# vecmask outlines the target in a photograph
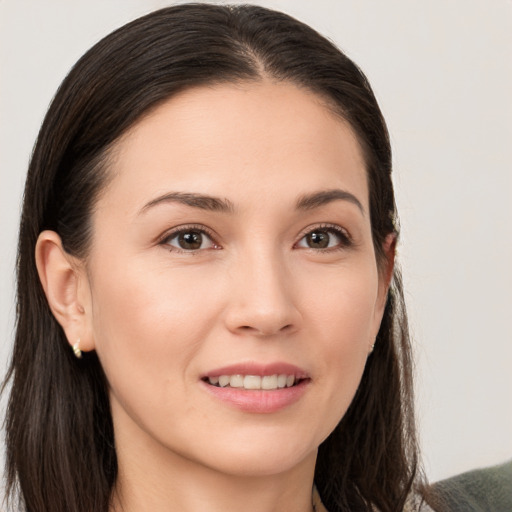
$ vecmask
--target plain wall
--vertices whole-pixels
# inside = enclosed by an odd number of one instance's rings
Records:
[[[392,137],[397,197],[402,226],[402,238],[399,250],[417,359],[417,405],[424,460],[428,476],[434,480],[475,467],[493,464],[512,457],[512,196],[512,1],[506,0],[432,0],[428,2],[352,0],[278,0],[253,2],[293,14],[329,37],[361,66],[369,78],[386,117]],[[14,269],[17,228],[23,184],[30,153],[46,109],[61,80],[79,56],[104,35],[125,22],[170,2],[142,0],[44,0],[0,0],[0,370],[5,367],[11,349],[14,313]]]

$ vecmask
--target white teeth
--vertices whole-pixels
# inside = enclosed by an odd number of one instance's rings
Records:
[[[277,375],[274,375],[270,376],[264,376],[262,379],[261,385],[261,389],[268,390],[277,389]]]
[[[277,380],[277,384],[278,388],[286,388],[287,376],[288,375],[282,374],[278,376]]]
[[[267,376],[245,375],[235,374],[237,375],[223,375],[216,377],[208,377],[208,382],[212,385],[220,387],[225,387],[229,386],[233,388],[243,388],[249,390],[273,390],[282,389],[286,387],[291,387],[296,383],[295,375],[277,374]]]
[[[244,378],[243,388],[251,390],[257,389],[261,389],[262,379],[260,376],[246,375]]]
[[[230,383],[229,381],[230,387],[236,388],[239,388],[244,387],[244,377],[241,375],[232,375],[230,378]]]
[[[219,386],[221,387],[225,387],[230,384],[230,377],[226,375],[221,375],[223,376],[219,376]]]

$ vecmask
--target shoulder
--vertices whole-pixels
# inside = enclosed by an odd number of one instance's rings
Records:
[[[503,464],[483,469],[478,469],[461,474],[436,483],[431,486],[431,491],[436,501],[441,504],[440,509],[452,512],[502,512],[506,510],[512,510],[512,460]]]

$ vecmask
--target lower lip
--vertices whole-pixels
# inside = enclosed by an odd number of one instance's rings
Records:
[[[299,400],[303,395],[308,387],[309,379],[305,379],[292,387],[273,390],[247,390],[242,388],[220,387],[211,385],[207,382],[201,381],[201,383],[210,394],[231,406],[245,412],[263,414],[267,414],[277,412],[290,406]]]

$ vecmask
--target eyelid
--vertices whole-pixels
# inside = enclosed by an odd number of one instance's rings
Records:
[[[217,236],[212,230],[201,224],[185,224],[176,226],[163,233],[157,240],[157,245],[166,245],[166,248],[174,252],[194,254],[205,250],[222,248],[221,247],[216,240]],[[188,250],[179,248],[166,243],[171,239],[184,232],[188,232],[189,231],[197,231],[207,236],[211,241],[214,247],[207,249]]]
[[[299,235],[297,240],[294,245],[295,248],[299,242],[307,235],[312,232],[316,230],[322,230],[334,232],[342,239],[342,243],[338,246],[330,248],[319,249],[307,248],[315,251],[327,252],[332,250],[345,249],[354,245],[353,239],[348,230],[336,224],[326,223],[319,223],[321,224],[311,225],[303,229]]]

